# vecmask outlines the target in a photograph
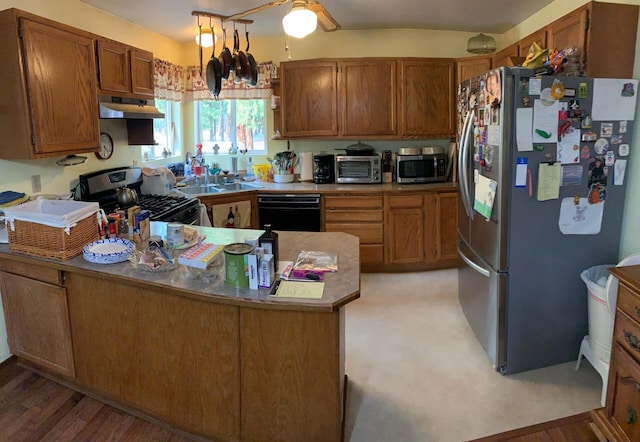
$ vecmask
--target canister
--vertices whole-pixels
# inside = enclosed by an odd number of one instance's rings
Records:
[[[240,287],[249,287],[248,256],[254,247],[252,245],[244,243],[233,243],[225,246],[223,250],[224,251],[225,267],[225,283],[228,285],[239,288]]]
[[[167,232],[166,236],[167,240],[167,246],[171,248],[184,244],[184,226],[179,223],[168,223],[167,226]]]

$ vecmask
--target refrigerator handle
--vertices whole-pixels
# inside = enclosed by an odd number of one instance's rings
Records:
[[[472,219],[474,218],[474,214],[470,199],[468,170],[469,148],[469,141],[471,130],[473,126],[472,122],[473,118],[473,112],[469,111],[466,117],[461,138],[461,145],[458,154],[459,182],[459,187],[464,208],[468,216]]]
[[[462,258],[465,263],[469,265],[472,269],[479,273],[483,276],[488,277],[490,277],[490,272],[484,268],[480,266],[474,262],[468,257],[466,256],[462,250],[458,246],[458,255]]]

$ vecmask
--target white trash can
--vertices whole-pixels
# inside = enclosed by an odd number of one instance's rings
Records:
[[[608,363],[610,359],[613,328],[613,318],[607,306],[606,292],[605,287],[609,274],[608,269],[616,266],[615,263],[611,265],[601,265],[592,267],[585,270],[580,274],[581,278],[586,284],[588,292],[588,313],[589,335],[594,355]]]

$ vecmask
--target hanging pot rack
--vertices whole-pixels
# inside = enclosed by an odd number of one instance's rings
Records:
[[[226,16],[219,14],[203,11],[192,11],[191,16],[205,17],[214,18],[220,20],[223,22],[229,21],[233,21],[240,24],[251,24],[255,21],[248,19],[237,18],[237,14],[233,16]]]

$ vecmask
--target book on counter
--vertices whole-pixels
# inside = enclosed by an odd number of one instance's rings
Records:
[[[178,257],[178,263],[183,265],[202,269],[206,269],[209,264],[215,260],[218,255],[223,249],[225,245],[221,245],[210,243],[202,243],[189,249]]]

